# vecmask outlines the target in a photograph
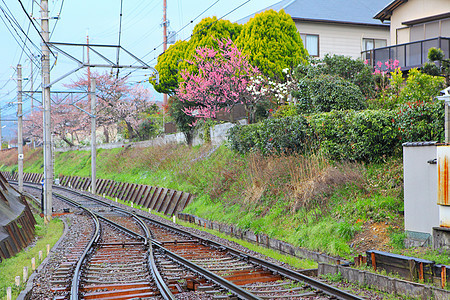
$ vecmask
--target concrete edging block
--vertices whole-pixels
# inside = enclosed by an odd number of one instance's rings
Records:
[[[395,283],[396,293],[402,295],[424,299],[431,299],[431,289],[424,285],[399,279],[395,279]]]
[[[350,282],[354,282],[364,286],[365,282],[365,272],[364,271],[347,267],[341,266],[339,264],[338,269],[339,271],[343,277],[345,279]]]
[[[318,273],[319,277],[321,275],[331,274],[334,275],[338,273],[338,266],[336,265],[332,265],[324,263],[318,263]]]
[[[396,292],[394,280],[391,278],[377,274],[368,272],[366,272],[365,277],[365,283],[369,286],[373,287],[381,291],[394,294]]]
[[[431,295],[432,293],[432,298],[435,300],[446,300],[450,299],[450,292],[449,290],[439,289],[441,288],[436,288],[432,287],[430,290]]]

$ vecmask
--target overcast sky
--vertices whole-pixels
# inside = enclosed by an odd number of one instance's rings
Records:
[[[50,20],[51,42],[78,43],[86,43],[86,35],[89,34],[90,44],[100,44],[117,45],[119,37],[119,25],[121,0],[49,0],[50,18],[56,18],[59,14],[59,20],[54,19]],[[18,0],[0,0],[0,36],[2,43],[0,50],[0,107],[2,111],[2,119],[15,118],[16,107],[8,104],[15,101],[17,95],[16,91],[15,68],[19,62],[23,65],[23,77],[28,78],[31,72],[30,61],[31,52],[37,56],[40,51],[40,37],[21,7]],[[122,0],[122,17],[121,46],[152,66],[156,65],[156,58],[162,51],[162,36],[163,0]],[[259,10],[278,2],[278,0],[167,0],[167,11],[170,31],[178,31],[185,27],[178,35],[177,39],[185,39],[189,37],[193,28],[202,18],[214,16],[230,20],[234,22]],[[58,59],[51,72],[51,79],[53,80],[74,69],[76,64],[63,56],[61,53],[57,53]],[[40,14],[39,0],[20,0],[30,16],[36,20],[35,25],[39,30]],[[147,81],[149,70],[134,71],[130,76],[130,82]],[[61,81],[53,87],[53,90],[66,90],[62,84],[67,83],[81,75],[83,71],[79,71],[76,75]],[[68,47],[63,49],[79,58],[82,59],[82,50]],[[27,32],[34,45],[27,41],[25,51],[22,52],[24,35],[21,31]],[[40,74],[34,65],[35,72],[34,89],[37,89],[40,83]],[[4,128],[3,136],[11,132],[12,123],[4,121],[1,126],[8,125]],[[120,52],[121,63],[133,62],[126,54]],[[30,99],[24,98],[25,113],[30,111]],[[115,61],[115,51],[105,52],[107,56]],[[24,90],[30,90],[30,80],[24,80]],[[131,70],[123,70],[121,74],[128,74]],[[155,95],[156,100],[162,99],[160,95]],[[10,22],[21,25],[13,27]],[[40,65],[40,61],[36,60],[36,65]],[[96,70],[102,72],[107,70]]]

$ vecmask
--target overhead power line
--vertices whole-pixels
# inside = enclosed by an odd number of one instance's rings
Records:
[[[55,59],[57,59],[56,55],[53,52],[48,46],[46,41],[45,40],[42,36],[41,32],[38,29],[29,15],[26,10],[21,0],[18,0],[20,4],[22,9],[35,29],[39,35],[43,43],[46,44],[48,49]],[[5,0],[1,0],[3,1]]]
[[[183,30],[206,12],[218,3],[221,0],[216,0],[216,1],[203,11],[188,23],[184,25],[181,29],[176,32],[176,34],[180,33]],[[143,59],[152,53],[156,51],[157,48],[161,47],[164,43],[164,42],[157,46],[152,50],[143,56],[141,59]],[[246,2],[251,1],[249,0]],[[150,60],[153,61],[154,59]]]
[[[30,58],[31,58],[30,54],[34,53],[33,52],[26,44],[26,39],[22,38],[21,34],[17,31],[17,27],[24,34],[25,38],[29,39],[32,45],[34,46],[40,51],[39,47],[36,46],[31,40],[14,17],[13,15],[9,15],[1,5],[0,8],[4,16],[4,19],[0,14],[0,17],[8,30],[10,32],[14,39],[22,50],[23,52],[25,48],[27,49],[29,53],[25,54]],[[8,8],[6,6],[6,9],[10,12]],[[14,30],[15,34],[14,34],[12,30]],[[4,1],[2,2],[6,5]],[[9,27],[8,25],[9,22]]]
[[[64,0],[62,0],[59,12],[56,19],[55,23],[50,34],[50,40],[55,30],[57,24],[60,18],[61,13],[63,8],[64,2]]]

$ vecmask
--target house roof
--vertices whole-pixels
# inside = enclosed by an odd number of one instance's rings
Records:
[[[256,14],[260,12],[272,9],[278,11],[282,9],[295,20],[299,20],[319,22],[325,22],[340,23],[364,25],[389,26],[385,24],[381,24],[380,21],[373,19],[374,14],[389,3],[392,0],[305,0],[283,0],[273,5],[261,10],[238,21],[238,23],[245,23]]]
[[[408,2],[408,0],[396,0],[392,1],[387,5],[372,18],[377,19],[378,19],[382,21],[386,20],[390,20],[393,10],[394,10],[404,3]]]

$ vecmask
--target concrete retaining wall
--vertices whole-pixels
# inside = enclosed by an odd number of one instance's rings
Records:
[[[150,140],[137,142],[129,142],[125,141],[105,144],[97,144],[97,149],[111,149],[125,147],[144,148],[163,145],[168,144],[185,144],[186,142],[184,134],[180,132],[172,134],[164,135]],[[226,123],[222,124],[218,124],[210,128],[211,144],[215,145],[219,145],[223,143],[227,138],[227,134],[228,130],[236,125],[235,123]],[[55,148],[55,152],[60,152],[75,151],[79,150],[84,151],[90,151],[90,146],[76,146],[72,147],[61,147]],[[195,134],[193,141],[193,145],[200,145],[204,143],[203,139],[201,138],[199,134]],[[246,120],[241,120],[238,124],[246,124]]]
[[[450,299],[450,291],[426,285],[381,275],[367,271],[355,269],[339,265],[332,265],[324,263],[319,263],[318,270],[318,275],[332,274],[332,275],[340,273],[343,278],[349,282],[356,283],[362,286],[368,286],[384,292],[396,295],[408,296],[421,299],[425,299],[446,300]]]

